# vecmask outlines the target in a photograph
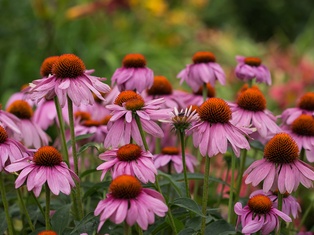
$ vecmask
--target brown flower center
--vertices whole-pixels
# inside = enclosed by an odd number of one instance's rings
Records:
[[[271,211],[272,205],[272,201],[267,196],[263,195],[256,195],[251,198],[250,198],[248,202],[248,207],[249,205],[250,210],[257,214],[266,214]]]
[[[59,57],[60,56],[52,56],[47,58],[46,58],[43,62],[41,66],[40,71],[41,76],[46,77],[48,77],[51,73],[52,75],[52,67],[55,62],[56,62]]]
[[[125,108],[128,110],[134,111],[139,110],[143,107],[144,107],[145,104],[143,99],[141,98],[137,98],[129,100],[125,103]]]
[[[26,101],[22,100],[17,100],[13,102],[12,102],[7,109],[8,112],[13,114],[19,118],[22,119],[30,119],[33,115],[33,111],[31,107]]]
[[[57,233],[51,230],[44,230],[46,231],[42,231],[37,234],[38,235],[59,235]]]
[[[216,60],[215,55],[213,53],[204,51],[205,52],[202,51],[198,52],[197,52],[194,54],[192,59],[194,64],[203,63],[215,62]]]
[[[80,58],[73,54],[64,54],[59,57],[55,62],[52,67],[52,73],[56,75],[59,78],[75,78],[79,76],[83,75],[86,68],[83,61]]]
[[[0,144],[4,143],[6,141],[8,137],[8,135],[5,129],[1,126],[0,127]]]
[[[108,115],[104,117],[101,121],[103,125],[107,125],[110,120],[110,119],[112,116],[113,115]]]
[[[89,119],[91,120],[86,120],[82,122],[82,125],[88,127],[96,126],[97,127],[102,125],[102,122],[95,120]]]
[[[168,95],[172,94],[172,86],[168,79],[166,77],[162,76],[155,76],[154,78],[154,82],[151,88],[147,90],[148,95],[153,95],[151,96],[158,95]]]
[[[81,123],[83,121],[90,120],[91,118],[91,114],[87,112],[83,111],[76,111],[74,115],[75,119],[80,119]]]
[[[243,109],[256,112],[265,110],[266,106],[266,100],[264,96],[260,90],[256,87],[251,87],[253,88],[249,88],[240,93],[237,99],[237,105]]]
[[[33,160],[37,165],[44,166],[52,166],[59,165],[62,161],[62,157],[59,151],[53,147],[51,146],[46,146],[39,148],[35,153],[33,159]]]
[[[128,175],[121,175],[114,179],[111,184],[110,183],[109,189],[113,197],[117,199],[133,199],[135,198],[141,193],[142,187],[141,183],[134,176]]]
[[[179,149],[176,147],[172,146],[168,146],[163,148],[162,148],[161,152],[163,153],[161,154],[172,155],[178,155],[179,153]]]
[[[264,151],[264,158],[271,162],[278,164],[292,163],[293,162],[298,158],[299,151],[298,146],[291,136],[289,134],[285,133],[279,133],[274,136],[266,145]]]
[[[309,92],[305,94],[304,94],[301,98],[298,104],[298,107],[305,110],[310,111],[314,111],[314,92]]]
[[[215,93],[216,95],[215,89],[210,85],[212,84],[208,83],[206,84],[207,90],[207,97],[210,98],[215,97]],[[199,90],[196,92],[193,93],[196,95],[202,96],[203,92],[203,86],[200,86]]]
[[[129,100],[139,98],[143,99],[142,98],[140,95],[133,91],[129,90],[125,91],[122,91],[117,97],[114,102],[114,104],[121,106],[122,106],[122,104]]]
[[[262,62],[260,58],[254,57],[247,57],[244,59],[244,63],[248,65],[256,67],[260,66]]]
[[[129,54],[125,56],[122,63],[123,63],[123,67],[128,68],[144,68],[146,65],[146,61],[145,57],[141,54]]]
[[[206,121],[212,123],[228,123],[232,116],[232,113],[227,103],[223,100],[219,98],[211,98],[207,100],[198,108],[198,113],[201,120]]]
[[[292,123],[292,131],[297,134],[303,136],[314,136],[314,119],[312,115],[302,114]]]
[[[287,198],[290,194],[287,192],[286,191],[283,195],[283,198]],[[277,190],[276,190],[272,192],[272,194],[278,196],[279,191]]]
[[[135,144],[128,144],[119,148],[117,152],[117,158],[121,161],[133,161],[138,159],[141,155],[141,151],[142,151],[141,147]]]

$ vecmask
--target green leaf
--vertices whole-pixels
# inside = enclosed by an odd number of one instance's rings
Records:
[[[51,220],[51,224],[53,229],[57,234],[61,234],[68,225],[69,222],[70,212],[71,205],[66,205],[62,207],[55,212]]]
[[[81,154],[90,147],[95,147],[98,151],[99,144],[94,142],[89,142],[91,143],[88,143],[84,145],[81,147],[80,148],[78,154],[79,155]]]
[[[76,136],[75,139],[76,142],[80,140],[86,139],[94,135],[95,134],[90,133],[92,134],[87,134]],[[71,147],[72,140],[69,140],[66,145],[67,145],[67,148]]]
[[[200,208],[195,201],[189,198],[176,198],[172,203],[172,205],[175,205],[186,209],[202,217],[204,217]]]
[[[186,228],[182,230],[177,234],[180,235],[197,235],[198,231],[197,233],[194,229],[190,228]]]
[[[5,234],[4,232],[6,231],[7,227],[7,223],[5,218],[5,214],[3,210],[0,214],[0,221],[2,221],[0,225],[0,234]]]
[[[214,222],[209,224],[205,229],[205,234],[218,235],[236,234],[236,232],[233,226],[225,221],[226,220],[218,220]]]
[[[79,223],[77,223],[74,229],[70,234],[70,235],[74,235],[79,234],[84,232],[90,234],[94,233],[93,232],[96,228],[97,223],[98,219],[99,218],[95,217],[93,212],[91,212],[85,216]]]
[[[91,169],[87,170],[81,173],[80,176],[81,179],[86,176],[92,173],[97,172],[97,170],[95,169]]]
[[[180,189],[180,184],[174,180],[173,180],[172,176],[167,174],[160,171],[158,171],[158,176],[162,176],[166,178],[170,183],[178,194],[180,196],[182,196],[182,193]]]
[[[203,180],[204,178],[204,174],[198,173],[187,173],[187,178],[191,180]],[[214,177],[209,177],[209,182],[215,182],[229,186],[229,184],[222,180],[218,178]],[[184,179],[184,175],[182,172],[181,174],[177,174],[173,176],[173,180],[179,181],[183,181]]]
[[[82,199],[84,200],[85,199],[89,196],[94,194],[99,190],[104,191],[104,189],[108,189],[108,188],[110,184],[110,182],[109,181],[105,181],[103,182],[97,183],[95,184],[86,191]]]
[[[264,146],[261,142],[254,140],[252,141],[250,141],[250,146],[255,149],[259,150],[264,151]]]

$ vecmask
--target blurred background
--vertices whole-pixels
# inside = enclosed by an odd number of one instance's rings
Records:
[[[77,54],[85,63],[87,69],[95,69],[94,75],[108,78],[108,84],[115,69],[121,66],[121,61],[126,53],[141,53],[145,55],[149,67],[158,75],[163,75],[172,80],[175,87],[179,88],[178,72],[191,62],[191,57],[196,51],[205,50],[215,52],[217,60],[225,70],[229,84],[225,87],[217,85],[218,97],[232,99],[237,90],[242,84],[234,77],[235,55],[259,56],[272,72],[273,86],[265,88],[270,95],[268,108],[277,113],[284,108],[295,105],[296,98],[306,90],[313,88],[314,80],[314,32],[314,1],[310,0],[297,1],[291,0],[257,0],[253,1],[239,0],[79,0],[26,0],[20,1],[0,0],[0,24],[0,51],[1,55],[0,72],[0,99],[3,104],[12,93],[19,91],[21,86],[41,77],[39,71],[42,61],[49,56],[71,53]],[[190,90],[185,85],[183,89]]]

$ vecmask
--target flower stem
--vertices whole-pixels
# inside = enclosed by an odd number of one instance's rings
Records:
[[[68,151],[66,143],[65,129],[64,124],[62,113],[62,110],[57,96],[55,96],[54,99],[56,109],[57,113],[58,119],[61,135],[61,141],[63,153],[64,154],[66,163],[69,165],[69,158]]]
[[[242,155],[240,159],[240,168],[238,172],[238,176],[236,188],[235,200],[233,201],[238,201],[240,196],[241,185],[242,185],[243,174],[245,166],[247,154],[247,150],[246,149],[242,149]]]
[[[45,220],[46,230],[50,230],[51,229],[50,220],[50,189],[47,183],[45,183],[46,195],[46,201],[45,216]]]
[[[4,206],[5,215],[8,227],[8,235],[13,235],[14,233],[13,222],[12,224],[11,218],[9,212],[9,207],[8,202],[6,196],[6,194],[2,172],[0,172],[0,190],[2,198],[3,208]]]
[[[45,217],[45,213],[43,209],[35,195],[33,191],[31,191],[32,197],[34,198],[35,202],[40,210],[43,217]]]
[[[208,94],[207,87],[206,83],[203,83],[203,91],[202,89],[203,101],[205,102],[207,99]]]
[[[314,201],[311,201],[310,205],[308,206],[302,217],[302,219],[299,225],[298,230],[300,231],[309,214],[314,204]]]
[[[234,176],[236,165],[236,161],[235,156],[236,155],[232,154],[231,159],[231,169],[232,171],[231,176],[230,191],[228,207],[228,223],[231,223],[233,216],[233,203],[234,187],[235,179],[234,181]]]
[[[127,223],[125,220],[124,225],[124,235],[130,235],[131,233],[131,228]]]
[[[189,188],[189,184],[187,176],[186,158],[185,153],[185,132],[184,130],[180,131],[182,130],[179,131],[181,146],[181,150],[183,166],[184,179],[185,183],[186,192],[186,196],[187,198],[191,198]]]
[[[25,214],[26,218],[31,229],[33,232],[35,229],[35,228],[32,222],[26,207],[24,202],[21,190],[21,188],[18,188],[17,190],[18,198],[20,202],[21,208],[22,209],[24,214]]]
[[[71,142],[72,150],[72,154],[74,161],[74,169],[75,173],[79,176],[78,165],[78,159],[76,147],[76,143],[74,126],[74,122],[73,105],[72,101],[68,96],[67,98],[68,106],[69,122],[70,126]],[[76,210],[77,210],[76,218],[80,221],[83,217],[83,210],[81,198],[81,192],[80,183],[79,181],[75,181],[76,186],[75,191]]]
[[[278,193],[278,199],[277,197],[278,201],[278,210],[281,211],[282,211],[282,210],[283,194],[279,192]],[[279,223],[278,228],[279,228],[276,233],[276,235],[280,235],[281,233],[281,218],[279,218]]]
[[[210,165],[210,158],[207,156],[205,156],[205,166],[204,181],[203,190],[202,207],[202,214],[205,216],[202,218],[201,227],[201,235],[203,235],[205,234],[206,220],[207,212],[208,194],[209,173]]]
[[[144,131],[143,130],[139,116],[135,114],[134,116],[140,133],[143,143],[144,147],[146,151],[149,151],[149,148],[146,140]],[[169,207],[168,205],[168,207],[169,209],[167,213],[170,220],[171,225],[174,233],[177,234],[177,232],[173,216]],[[156,175],[156,179],[155,184],[156,187],[158,192],[163,195],[158,181],[158,175]]]

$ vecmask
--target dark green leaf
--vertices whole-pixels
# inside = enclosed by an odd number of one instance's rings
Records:
[[[195,201],[189,198],[176,198],[172,203],[172,205],[175,205],[186,209],[202,217],[204,217],[200,208]]]
[[[225,221],[226,220],[218,220],[214,222],[209,224],[205,229],[205,234],[218,235],[236,234],[236,232],[233,226]]]
[[[194,229],[190,228],[186,228],[182,230],[177,234],[180,235],[196,235],[197,233]]]
[[[172,176],[167,174],[160,171],[158,171],[158,175],[161,176],[165,177],[170,183],[178,194],[180,196],[182,196],[182,193],[180,189],[180,185],[174,180],[173,180]]]
[[[88,214],[78,223],[76,225],[72,232],[71,231],[70,235],[76,235],[84,232],[90,234],[94,233],[93,232],[96,228],[97,223],[98,219],[99,218],[95,217],[93,212],[91,212]]]
[[[62,207],[55,212],[51,220],[51,224],[54,231],[58,234],[62,234],[62,233],[67,226],[69,222],[70,212],[71,205],[66,205]]]
[[[88,143],[84,145],[81,147],[80,148],[78,154],[79,155],[89,148],[89,147],[93,147],[97,148],[98,151],[99,144],[94,142],[89,142],[91,143]]]
[[[85,135],[80,135],[75,137],[76,142],[77,141],[81,140],[86,139],[94,135],[95,134],[83,134]],[[71,147],[72,140],[69,140],[67,143],[67,148]]]
[[[106,182],[102,182],[94,184],[86,191],[83,197],[83,199],[85,199],[89,196],[100,190],[100,191],[104,192],[103,191],[109,187],[110,183],[109,181],[104,181]]]
[[[261,142],[254,140],[252,141],[250,141],[250,146],[255,149],[259,150],[264,151],[264,146]]]
[[[98,172],[97,171],[96,169],[91,169],[87,170],[80,174],[80,179],[81,179],[86,176],[94,172]]]

